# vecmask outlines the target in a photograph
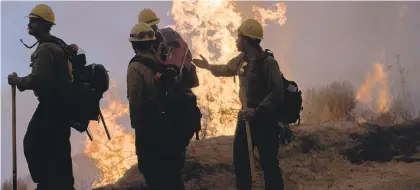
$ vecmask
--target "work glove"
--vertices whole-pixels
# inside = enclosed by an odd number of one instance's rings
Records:
[[[13,72],[13,73],[8,75],[8,84],[13,86],[14,85],[18,85],[19,83],[19,78],[17,74],[18,73]]]

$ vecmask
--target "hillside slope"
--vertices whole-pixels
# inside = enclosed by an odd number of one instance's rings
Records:
[[[299,138],[285,147],[281,147],[279,155],[287,190],[299,189],[317,190],[336,189],[376,190],[382,189],[409,190],[420,189],[420,131],[419,122],[398,126],[356,125],[348,123],[343,123],[321,126],[300,126],[293,129]],[[187,189],[235,189],[235,179],[232,168],[232,148],[233,136],[223,136],[214,138],[192,142],[188,150],[188,157],[185,168],[185,184]],[[115,189],[113,190],[147,189],[143,187],[144,181],[136,166],[130,168],[118,182],[95,190]],[[258,165],[259,180],[256,185],[257,189],[263,189],[262,174]]]

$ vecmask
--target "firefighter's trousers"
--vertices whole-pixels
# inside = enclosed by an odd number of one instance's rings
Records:
[[[176,139],[175,133],[163,129],[156,126],[150,126],[149,130],[144,130],[140,132],[136,128],[136,148],[138,160],[138,166],[140,171],[143,175],[145,177],[146,183],[150,190],[185,190],[182,174],[182,171],[184,166],[185,156],[184,152],[185,146],[183,143]]]
[[[51,101],[40,101],[32,118],[28,126],[24,139],[24,154],[26,158],[30,174],[33,180],[37,185],[37,190],[58,190],[69,190],[73,189],[74,181],[72,166],[70,135],[70,126],[68,121],[65,106],[59,102],[50,100]]]
[[[261,166],[264,174],[265,188],[267,190],[283,190],[284,188],[283,180],[277,156],[279,148],[279,129],[277,126],[277,122],[275,119],[268,117],[250,120],[251,136],[253,147],[257,147]],[[235,134],[233,152],[234,166],[236,177],[236,185],[238,190],[251,190],[252,184],[248,151],[245,121],[241,119],[241,115],[238,113],[238,120]]]

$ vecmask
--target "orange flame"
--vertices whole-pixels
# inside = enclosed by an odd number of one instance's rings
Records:
[[[230,59],[238,54],[235,43],[236,37],[235,33],[243,19],[232,4],[227,1],[221,0],[215,0],[207,1],[173,1],[171,13],[177,25],[171,26],[187,39],[192,39],[192,51],[194,56],[201,54],[205,56],[212,64],[226,64]],[[85,154],[96,161],[96,165],[102,172],[101,178],[94,183],[93,188],[116,182],[121,178],[126,170],[137,163],[135,152],[134,137],[133,133],[125,131],[123,126],[117,122],[118,119],[128,115],[128,105],[124,104],[117,100],[109,97],[110,105],[102,111],[111,136],[112,140],[108,140],[101,124],[93,123],[89,126],[94,139],[92,142],[87,138],[85,142]],[[197,95],[200,108],[204,115],[203,126],[209,126],[204,130],[208,133],[207,137],[226,135],[233,135],[236,121],[236,110],[240,109],[240,104],[238,94],[238,83],[234,83],[232,78],[216,78],[207,71],[198,69],[198,73],[201,85],[193,90]],[[274,12],[260,8],[252,9],[260,16],[256,16],[263,24],[267,20],[274,20],[283,25],[286,20],[285,14],[286,6],[281,3],[277,3],[276,6],[278,10]]]
[[[373,104],[373,107],[376,107],[376,112],[384,112],[388,111],[390,104],[390,95],[388,79],[388,75],[384,70],[381,64],[378,63],[373,65],[374,74],[368,73],[364,84],[360,87],[356,97],[357,100],[365,104]],[[373,97],[377,98],[377,101],[373,101]],[[374,95],[375,90],[377,95],[375,97]]]
[[[182,35],[190,37],[192,42],[193,56],[196,57],[201,54],[208,59],[211,64],[225,64],[232,58],[238,54],[235,43],[237,29],[244,19],[236,10],[232,2],[220,0],[214,0],[210,1],[200,1],[188,2],[174,1],[171,13],[176,23],[175,29]],[[193,90],[198,96],[199,105],[204,115],[203,125],[207,125],[207,130],[212,132],[206,136],[234,135],[236,117],[236,113],[241,107],[238,95],[239,88],[238,83],[234,83],[234,78],[219,78],[215,77],[207,70],[198,69],[198,73],[201,85]],[[276,3],[277,10],[273,11],[254,6],[253,10],[257,19],[264,24],[266,20],[275,20],[282,26],[286,21],[286,6],[282,3]]]
[[[90,122],[89,129],[94,139],[92,142],[86,137],[84,153],[95,161],[97,166],[101,171],[101,177],[93,184],[93,188],[99,187],[107,184],[114,183],[121,178],[127,169],[137,163],[137,158],[135,154],[134,135],[132,132],[126,132],[124,127],[116,121],[119,119],[128,115],[128,104],[123,104],[118,100],[108,95],[107,99],[111,101],[109,105],[106,109],[101,109],[103,115],[108,129],[111,136],[111,140],[108,140],[102,123]],[[113,92],[116,88],[114,87],[109,89]]]
[[[254,6],[252,10],[256,13],[255,15],[255,19],[257,19],[263,26],[267,26],[268,25],[264,22],[267,20],[277,20],[277,23],[282,26],[283,25],[285,24],[287,19],[286,16],[286,12],[287,8],[285,4],[283,3],[277,3],[275,5],[277,9],[276,11],[267,10],[263,8],[255,6]]]

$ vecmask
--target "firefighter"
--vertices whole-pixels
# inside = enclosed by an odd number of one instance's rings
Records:
[[[163,67],[163,63],[158,60],[156,56],[156,48],[155,44],[156,38],[153,29],[145,23],[140,23],[133,26],[129,39],[136,54],[130,62],[127,72],[127,95],[129,102],[129,106],[131,125],[135,130],[135,135],[136,153],[138,157],[138,165],[140,172],[144,175],[147,185],[152,190],[165,190],[169,189],[180,190],[184,190],[184,184],[182,178],[180,166],[183,162],[181,149],[173,143],[174,137],[173,111],[166,108],[168,100],[166,91],[168,86]]]
[[[32,90],[39,101],[39,103],[32,118],[29,123],[23,142],[24,153],[32,179],[37,185],[37,189],[42,190],[46,189],[50,190],[57,189],[67,190],[74,189],[74,180],[72,168],[71,148],[70,139],[70,126],[66,111],[66,97],[72,78],[69,69],[68,60],[62,48],[58,44],[46,42],[43,44],[42,39],[51,37],[50,31],[55,22],[55,16],[53,11],[48,5],[40,4],[33,8],[29,15],[28,33],[36,38],[39,43],[36,49],[31,56],[31,63],[32,71],[28,76],[20,77],[15,73],[8,75],[8,83],[17,87],[19,91]]]
[[[158,24],[160,21],[160,20],[157,16],[157,15],[153,10],[146,8],[141,11],[138,16],[138,20],[139,24],[140,22],[148,24],[155,32],[155,35],[157,39],[156,41],[158,45],[159,44],[164,41],[162,35],[158,32],[159,28],[158,29]]]
[[[184,131],[179,131],[180,140],[182,143],[184,154],[186,157],[186,148],[188,145],[195,132],[198,139],[198,133],[201,128],[201,113],[199,109],[197,103],[196,96],[191,89],[199,86],[199,82],[195,66],[192,64],[190,68],[182,67],[180,73],[182,73],[180,76],[179,82],[176,87],[182,97],[180,99],[183,101],[184,105],[179,107],[185,110],[178,112],[181,114],[188,115],[188,118],[182,117],[177,117],[183,120],[183,121],[178,122],[180,126],[179,129],[187,129]],[[149,9],[143,9],[139,14],[138,18],[138,22],[146,23],[156,32],[157,44],[164,43],[164,39],[162,35],[159,31],[158,25],[160,21],[156,14],[153,10]],[[191,57],[191,53],[188,48],[187,57]]]
[[[160,43],[164,42],[164,41],[163,37],[159,31],[158,25],[160,21],[160,20],[157,16],[157,15],[153,10],[149,9],[145,9],[140,12],[140,13],[138,17],[138,22],[140,22],[147,23],[155,32],[158,43]],[[181,83],[185,86],[185,90],[190,91],[188,92],[192,93],[191,88],[193,88],[199,86],[199,83],[196,71],[194,65],[190,65],[193,66],[189,69],[185,67],[183,67],[181,73],[183,73],[185,80],[181,79]],[[188,55],[186,56],[191,56],[191,53],[189,49],[188,51]]]
[[[257,146],[265,181],[265,189],[274,190],[279,190],[284,189],[282,176],[277,157],[279,146],[279,131],[277,125],[277,120],[275,114],[275,108],[283,98],[283,90],[282,75],[276,60],[272,57],[262,58],[265,52],[259,44],[263,38],[263,29],[261,24],[257,21],[253,19],[247,19],[238,27],[238,36],[236,42],[237,48],[240,54],[232,59],[225,65],[211,65],[204,57],[200,55],[202,59],[193,59],[193,63],[197,66],[209,70],[214,76],[221,77],[229,77],[238,75],[240,80],[240,98],[242,105],[247,104],[247,109],[242,109],[238,115],[238,121],[234,140],[233,155],[236,178],[236,185],[238,190],[250,190],[252,185],[248,155],[245,120],[249,121],[251,130],[251,138],[253,143],[253,147]],[[243,102],[245,98],[243,94],[245,94],[247,101]]]

